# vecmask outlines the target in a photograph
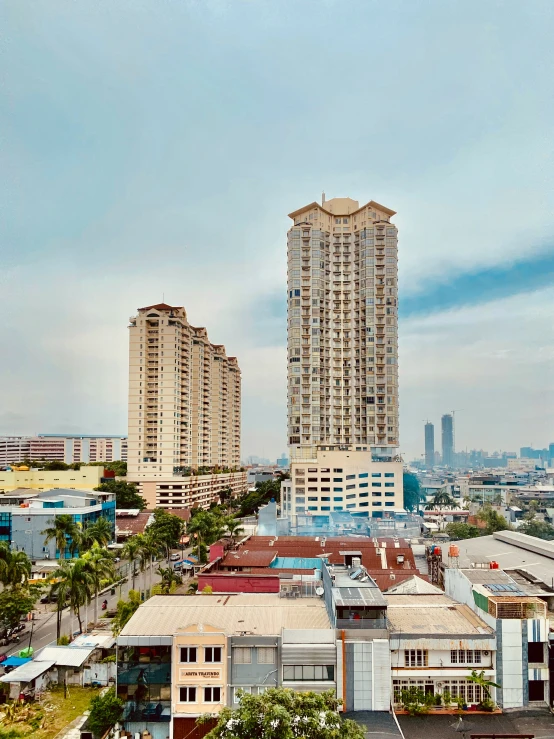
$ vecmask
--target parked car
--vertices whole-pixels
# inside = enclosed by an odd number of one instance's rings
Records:
[[[172,553],[170,557],[170,560],[173,561],[177,561],[181,559],[181,555],[178,553]]]

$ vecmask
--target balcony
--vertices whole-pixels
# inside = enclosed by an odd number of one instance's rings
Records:
[[[378,618],[374,619],[368,618],[351,619],[337,618],[336,627],[338,629],[387,629],[387,618]]]

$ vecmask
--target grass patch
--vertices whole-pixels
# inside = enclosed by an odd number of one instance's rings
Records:
[[[64,698],[63,687],[56,687],[46,692],[41,702],[31,703],[16,707],[13,712],[5,716],[0,723],[0,739],[22,739],[32,735],[33,739],[52,739],[74,720],[88,710],[91,698],[100,692],[99,688],[68,686],[68,697]],[[9,709],[5,706],[0,706],[0,714]]]

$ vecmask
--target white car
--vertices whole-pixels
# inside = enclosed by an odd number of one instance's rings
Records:
[[[173,561],[177,561],[181,559],[181,555],[178,553],[172,553],[170,557],[170,560]]]

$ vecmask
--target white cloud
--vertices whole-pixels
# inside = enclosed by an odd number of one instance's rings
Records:
[[[456,416],[456,443],[458,449],[484,448],[490,452],[499,449],[514,451],[532,442],[541,447],[554,441],[554,425],[552,418],[554,391],[552,382],[554,359],[554,287],[533,293],[524,294],[491,303],[403,321],[400,334],[400,411],[401,448],[409,458],[419,457],[423,451],[423,421],[428,419],[435,423],[435,445],[440,451],[440,416],[455,409],[460,409]]]

